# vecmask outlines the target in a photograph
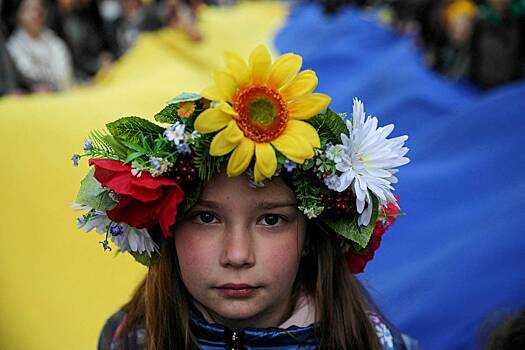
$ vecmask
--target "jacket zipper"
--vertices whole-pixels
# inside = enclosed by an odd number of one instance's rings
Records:
[[[239,349],[238,344],[239,339],[237,333],[238,332],[233,331],[231,337],[231,346],[230,350],[237,350]]]

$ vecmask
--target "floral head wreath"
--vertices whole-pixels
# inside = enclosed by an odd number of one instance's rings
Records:
[[[274,61],[266,47],[260,45],[251,53],[248,64],[239,55],[229,52],[225,54],[226,68],[215,72],[213,85],[203,90],[202,94],[184,93],[172,99],[155,117],[156,122],[170,125],[165,128],[139,117],[123,117],[106,125],[108,131],[92,131],[83,148],[85,153],[72,155],[74,164],[82,157],[88,157],[91,169],[83,180],[74,206],[86,212],[78,220],[78,227],[86,231],[95,230],[106,237],[100,242],[105,249],[111,249],[108,239],[122,252],[129,252],[141,263],[149,265],[158,260],[160,242],[172,236],[172,228],[198,200],[203,185],[221,170],[221,163],[226,162],[227,176],[249,175],[253,186],[263,186],[264,181],[278,175],[285,177],[295,193],[299,209],[310,219],[335,232],[340,238],[351,272],[361,272],[378,247],[383,233],[393,224],[400,211],[392,185],[397,182],[395,168],[410,162],[404,155],[409,151],[404,145],[407,136],[386,139],[395,126],[379,127],[376,117],[365,117],[363,103],[355,98],[351,117],[326,109],[331,99],[326,95],[313,92],[318,82],[315,72],[308,70],[301,71],[302,57],[288,52]]]

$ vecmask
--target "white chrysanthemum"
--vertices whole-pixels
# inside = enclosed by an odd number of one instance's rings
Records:
[[[372,211],[372,200],[371,193],[377,197],[381,205],[385,205],[389,202],[396,203],[393,193],[392,183],[396,183],[397,179],[394,175],[398,170],[393,168],[409,163],[409,159],[403,156],[410,150],[403,145],[409,136],[403,136],[387,139],[394,128],[393,123],[384,127],[379,127],[377,118],[369,116],[366,120],[363,103],[359,99],[354,99],[352,120],[346,122],[349,134],[341,134],[342,145],[333,146],[338,148],[337,153],[340,157],[336,162],[336,169],[341,172],[337,191],[342,192],[351,186],[356,198],[356,206],[359,214],[358,223],[367,226],[370,222]]]
[[[125,223],[116,223],[109,219],[106,212],[94,210],[87,206],[75,203],[71,206],[79,210],[89,210],[88,214],[77,219],[77,227],[83,229],[86,233],[94,229],[100,234],[104,234],[108,233],[114,243],[122,252],[131,251],[141,253],[146,252],[151,258],[151,253],[159,251],[159,248],[153,240],[146,229],[137,229]]]
[[[151,258],[151,253],[158,252],[159,247],[155,243],[151,237],[146,229],[138,229],[130,226],[124,223],[120,223],[118,224],[112,224],[120,226],[121,231],[118,235],[111,234],[111,239],[115,245],[119,247],[122,252],[131,251],[141,253],[146,252]]]

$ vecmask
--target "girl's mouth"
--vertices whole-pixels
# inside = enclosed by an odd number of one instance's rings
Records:
[[[218,291],[224,296],[230,298],[249,298],[254,296],[256,292],[259,287],[254,286],[246,284],[234,284],[228,283],[230,284],[225,284],[217,287]]]

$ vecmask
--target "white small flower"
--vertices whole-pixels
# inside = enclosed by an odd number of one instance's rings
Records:
[[[339,146],[335,146],[330,143],[329,142],[326,146],[326,155],[327,159],[334,161],[336,163],[341,162],[341,147]]]
[[[302,211],[305,216],[309,219],[313,219],[318,217],[322,212],[324,208],[322,207],[312,208],[308,208],[301,206],[297,208]]]
[[[349,134],[341,134],[342,145],[333,146],[340,149],[340,159],[335,160],[337,170],[341,172],[339,185],[337,191],[342,192],[351,186],[356,198],[356,206],[359,214],[358,223],[362,225],[369,225],[372,212],[372,193],[377,197],[381,205],[385,205],[389,202],[396,203],[393,193],[394,188],[390,184],[398,182],[394,175],[398,169],[393,169],[408,163],[409,159],[403,156],[410,150],[403,146],[408,136],[402,136],[391,139],[386,139],[394,129],[393,123],[384,127],[378,127],[378,119],[370,116],[365,119],[364,105],[359,99],[354,99],[352,120],[346,122]]]
[[[201,134],[196,130],[194,130],[191,134],[191,140],[195,140],[201,137]]]
[[[169,127],[164,131],[164,135],[168,141],[171,141],[175,143],[175,145],[179,145],[181,142],[185,142],[186,138],[185,131],[185,124],[178,122],[176,122],[176,123]]]

